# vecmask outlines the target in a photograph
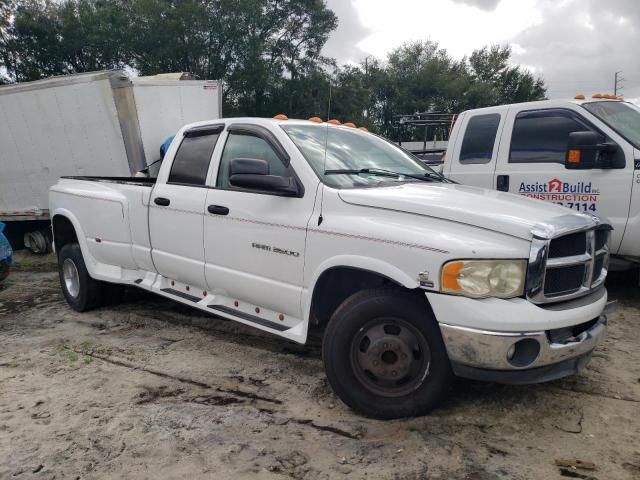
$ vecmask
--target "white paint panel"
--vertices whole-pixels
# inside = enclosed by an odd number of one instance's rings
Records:
[[[108,79],[99,80],[44,88],[16,90],[12,93],[0,95],[0,169],[0,212],[8,212],[48,208],[48,190],[61,176],[70,175],[130,176],[128,163],[111,88]]]
[[[187,80],[179,81],[145,80],[144,77],[132,80],[142,139],[146,159],[149,164],[159,159],[159,149],[166,139],[175,134],[186,124],[201,121],[220,119],[220,83],[216,81],[191,81]]]

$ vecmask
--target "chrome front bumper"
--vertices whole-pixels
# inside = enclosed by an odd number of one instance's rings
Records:
[[[501,381],[499,372],[504,372],[505,383],[532,383],[544,381],[574,373],[584,367],[588,361],[593,350],[605,338],[607,327],[607,313],[614,311],[615,303],[609,302],[604,312],[583,331],[576,335],[570,335],[560,342],[553,341],[553,331],[512,332],[486,331],[440,323],[441,330],[446,348],[455,373],[461,376],[497,381]],[[559,367],[556,371],[551,367],[555,365]],[[541,375],[534,375],[537,369]],[[526,371],[531,374],[521,375]]]

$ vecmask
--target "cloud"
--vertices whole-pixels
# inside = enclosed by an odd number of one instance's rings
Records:
[[[336,58],[339,64],[350,63],[360,63],[368,54],[356,45],[370,34],[370,29],[365,26],[362,22],[357,8],[352,0],[327,0],[327,6],[337,15],[339,24],[337,29],[331,33],[330,37],[323,50],[323,54],[329,57]]]
[[[451,0],[455,3],[460,3],[479,8],[480,9],[490,11],[495,10],[498,4],[502,0]]]
[[[622,93],[628,97],[640,97],[640,58],[633,50],[633,46],[640,44],[640,3],[636,0],[609,0],[604,8],[601,2],[594,0],[582,1],[564,1],[559,2],[543,1],[542,22],[525,30],[513,38],[513,43],[519,47],[514,50],[514,61],[531,67],[544,78],[549,88],[548,93],[549,98],[572,97],[575,93],[613,92],[615,71],[621,71],[624,78]]]

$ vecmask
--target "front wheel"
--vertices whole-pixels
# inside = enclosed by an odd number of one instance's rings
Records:
[[[85,264],[80,247],[77,243],[71,243],[63,246],[58,255],[58,266],[60,282],[64,296],[68,304],[76,311],[81,312],[95,308],[100,305],[102,298],[102,283],[90,277]]]
[[[450,387],[452,376],[450,364],[438,325],[425,299],[413,293],[396,289],[378,289],[358,292],[346,300],[333,314],[325,332],[323,344],[323,358],[329,383],[340,398],[353,409],[371,417],[386,419],[423,415],[433,409]]]

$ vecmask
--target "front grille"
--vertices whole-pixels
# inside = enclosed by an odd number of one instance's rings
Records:
[[[597,256],[594,262],[593,270],[592,275],[592,282],[597,280],[600,276],[605,263],[606,255],[602,254]]]
[[[545,277],[544,292],[545,296],[551,296],[568,294],[577,292],[583,286],[586,268],[584,264],[582,265],[577,265],[548,269]]]
[[[579,255],[585,253],[586,249],[586,232],[582,231],[557,238],[552,240],[550,244],[548,258],[558,258]]]
[[[544,224],[545,229],[534,230],[527,280],[527,297],[534,303],[558,302],[588,294],[603,283],[607,273],[609,252],[607,247],[610,226],[595,218],[566,217],[556,223]],[[566,226],[571,224],[571,230]]]
[[[595,235],[595,250],[597,251],[602,249],[607,243],[609,235],[609,231],[607,230],[599,229],[601,230],[596,230]]]

